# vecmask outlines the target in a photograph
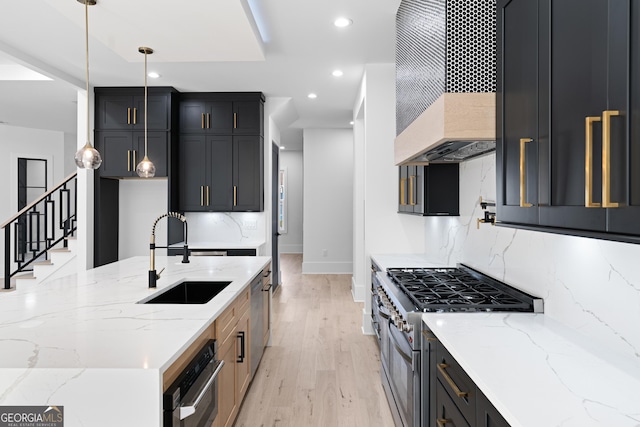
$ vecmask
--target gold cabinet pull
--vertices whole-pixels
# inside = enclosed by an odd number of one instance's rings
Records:
[[[137,124],[137,108],[133,108],[133,123],[134,125]]]
[[[415,206],[417,204],[416,199],[417,201],[417,197],[414,197],[415,188],[414,183],[415,179],[416,181],[416,176],[412,174],[409,178],[409,203],[411,206]]]
[[[453,380],[445,370],[450,366],[444,363],[440,363],[436,366],[454,392],[459,398],[463,398],[468,396],[468,393],[460,390]]]
[[[205,127],[205,113],[202,113],[201,116],[201,128],[204,129]]]
[[[405,190],[406,186],[406,178],[401,178],[400,181],[400,205],[405,206],[406,204]]]
[[[209,206],[210,204],[210,187],[208,186],[206,186],[206,205]]]
[[[438,418],[440,419],[437,419],[437,427],[445,427],[445,424],[450,423],[451,423],[451,420],[442,418]]]
[[[201,206],[204,206],[204,186],[200,186],[201,200]]]
[[[233,115],[233,128],[236,129],[237,127],[237,113],[234,112]]]
[[[594,117],[586,117],[585,122],[585,207],[591,208],[592,207],[600,207],[600,203],[593,202],[593,123],[601,121],[601,117],[598,116]]]
[[[132,154],[133,160],[132,164],[131,171],[134,171],[137,167],[137,150],[132,150]]]
[[[234,192],[234,196],[232,197],[234,197],[233,206],[237,206],[237,186],[234,186],[233,188]]]
[[[525,149],[526,143],[534,141],[530,138],[521,138],[520,141],[520,207],[530,207],[534,205],[526,202],[526,172]]]
[[[611,202],[611,116],[620,116],[620,111],[612,110],[608,110],[602,112],[602,207],[607,208],[615,208],[619,207],[619,203],[615,202]]]
[[[211,114],[209,113],[207,113],[207,127],[208,129],[211,128]]]
[[[131,150],[128,150],[127,153],[127,170],[130,171],[131,171]]]
[[[127,124],[131,124],[131,108],[127,108]]]

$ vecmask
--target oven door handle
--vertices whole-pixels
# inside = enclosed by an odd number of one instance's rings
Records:
[[[197,397],[193,402],[180,407],[179,416],[180,420],[183,420],[188,417],[194,414],[198,405],[205,395],[213,383],[216,379],[219,373],[224,365],[224,360],[219,360],[221,361],[217,361],[217,366],[212,374],[205,384],[199,392]]]
[[[388,334],[392,340],[393,345],[401,357],[412,367],[412,372],[414,369],[413,362],[413,358],[404,352],[402,349],[398,344],[396,338],[395,338],[393,333]]]

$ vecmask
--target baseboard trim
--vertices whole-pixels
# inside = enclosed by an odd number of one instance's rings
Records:
[[[353,262],[302,262],[302,274],[353,274]]]

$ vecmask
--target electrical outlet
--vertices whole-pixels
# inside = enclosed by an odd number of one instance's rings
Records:
[[[244,228],[248,230],[253,230],[257,229],[257,220],[244,220],[243,223],[243,228]]]

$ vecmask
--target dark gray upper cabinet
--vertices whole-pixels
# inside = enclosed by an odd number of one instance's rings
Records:
[[[247,92],[249,93],[185,93],[181,95],[180,108],[180,133],[218,134],[229,135],[252,134],[263,135],[263,109],[264,97],[262,93]]]
[[[117,178],[138,177],[135,172],[137,164],[143,159],[145,151],[144,136],[144,88],[137,87],[129,88],[111,88],[101,87],[95,89],[95,144],[104,161],[98,171],[102,178]],[[171,137],[171,129],[177,117],[175,109],[177,106],[175,89],[166,87],[148,88],[148,133],[148,156],[156,168],[156,177],[167,177]]]
[[[399,189],[398,212],[427,216],[459,216],[459,163],[435,163],[427,166],[399,166]]]
[[[102,157],[103,161],[99,170],[102,177],[136,177],[136,166],[143,159],[145,150],[144,131],[96,131],[96,146]],[[149,131],[147,135],[148,155],[156,168],[155,177],[167,177],[167,149],[168,139],[167,132],[161,131]]]
[[[96,113],[95,128],[102,130],[144,130],[144,88],[136,87],[134,88],[96,88]],[[166,88],[148,88],[147,107],[148,113],[147,128],[154,130],[168,130],[170,126],[170,95]]]
[[[498,49],[497,150],[498,218],[500,222],[533,227],[550,231],[620,240],[635,241],[640,234],[639,210],[640,202],[640,153],[637,133],[640,129],[637,103],[640,99],[638,86],[640,3],[627,0],[566,0],[562,1],[498,0],[497,45]]]

